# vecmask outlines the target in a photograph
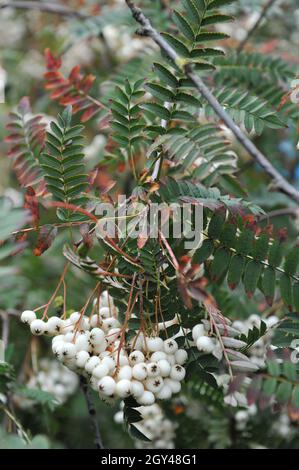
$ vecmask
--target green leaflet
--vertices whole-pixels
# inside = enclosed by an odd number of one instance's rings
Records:
[[[262,281],[262,289],[267,301],[267,302],[270,306],[273,304],[275,292],[276,282],[276,274],[275,270],[271,267],[266,267],[263,274]]]
[[[283,273],[281,276],[280,281],[280,290],[282,298],[284,302],[291,311],[292,309],[293,302],[292,289],[292,283],[290,278],[287,274]]]
[[[211,240],[208,239],[204,240],[202,245],[196,252],[193,258],[194,262],[200,264],[207,260],[213,253],[214,249],[214,244]]]
[[[236,255],[232,257],[229,267],[228,275],[227,280],[228,284],[231,289],[235,289],[239,283],[242,277],[244,270],[246,262],[245,258],[240,255]]]
[[[51,131],[47,132],[46,144],[45,149],[41,156],[40,161],[47,187],[56,201],[81,207],[84,205],[85,199],[84,193],[88,185],[87,177],[83,160],[84,155],[82,142],[83,140],[81,133],[84,127],[80,125],[75,126],[71,126],[72,112],[72,107],[67,107],[58,117],[57,125],[54,121],[51,124]],[[84,220],[86,217],[76,211],[66,208],[57,208],[57,216],[63,221],[73,221]]]
[[[262,265],[259,263],[255,261],[249,261],[245,269],[244,278],[244,287],[247,294],[250,298],[252,297],[257,287],[258,282],[262,272]]]
[[[226,248],[220,248],[216,251],[211,267],[211,276],[214,281],[216,281],[221,278],[223,274],[227,271],[229,265],[231,254]]]

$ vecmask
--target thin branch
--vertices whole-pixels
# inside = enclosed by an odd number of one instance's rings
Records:
[[[81,19],[86,19],[90,18],[90,15],[69,8],[55,3],[51,3],[32,1],[5,1],[0,4],[0,9],[11,8],[25,10],[36,10],[53,14],[56,14],[68,17],[75,17]]]
[[[99,425],[97,419],[96,411],[94,405],[90,392],[89,388],[86,381],[84,377],[80,377],[80,385],[85,398],[93,430],[94,431],[96,448],[100,450],[104,448],[100,431]]]
[[[299,218],[299,208],[297,207],[288,207],[290,208],[286,208],[274,210],[266,214],[260,216],[258,220],[260,222],[267,220],[269,221],[270,219],[283,216],[290,216],[294,218]]]
[[[255,32],[259,27],[263,20],[266,16],[271,7],[275,4],[277,0],[268,0],[268,2],[264,5],[258,18],[256,21],[247,33],[246,37],[244,39],[239,45],[236,52],[240,53],[243,49],[249,40]]]
[[[235,123],[226,112],[213,94],[199,77],[193,73],[192,65],[186,63],[153,27],[150,21],[136,5],[132,0],[125,0],[131,11],[134,18],[142,27],[138,34],[151,37],[165,54],[176,63],[191,81],[195,87],[205,99],[227,127],[232,131],[236,138],[249,154],[265,171],[273,180],[277,189],[281,191],[299,204],[299,193],[275,168],[263,154]]]

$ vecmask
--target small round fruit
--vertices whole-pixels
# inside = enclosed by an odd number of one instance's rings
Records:
[[[181,382],[185,377],[186,373],[185,368],[178,364],[176,364],[171,368],[170,377],[172,379]]]
[[[165,379],[164,380],[164,384],[168,386],[171,390],[173,394],[177,394],[178,393],[181,391],[181,383],[179,381],[167,378]]]
[[[123,379],[118,382],[117,382],[115,390],[116,395],[120,397],[120,398],[124,398],[128,397],[131,393],[131,381],[126,379]]]
[[[188,354],[186,350],[182,349],[178,349],[175,354],[175,359],[176,363],[181,365],[185,364],[188,359]]]
[[[109,317],[103,320],[103,327],[105,331],[108,331],[112,329],[118,328],[120,325],[119,321],[115,318],[113,317]]]
[[[68,360],[75,357],[76,353],[77,352],[74,344],[70,343],[64,343],[62,349],[62,355],[64,360]]]
[[[143,381],[147,376],[147,368],[145,362],[137,364],[133,367],[132,374],[134,379],[135,378],[136,380]]]
[[[86,364],[86,363],[90,357],[89,353],[86,351],[82,351],[84,350],[77,352],[75,357],[76,359],[76,363],[77,367],[82,368],[84,368]]]
[[[167,360],[172,366],[175,365],[176,361],[175,360],[175,356],[172,354],[168,354],[166,360],[167,358]]]
[[[158,352],[154,352],[151,356],[150,360],[152,361],[150,362],[159,362],[160,360],[167,359],[167,354],[165,352],[161,351],[156,351]]]
[[[119,411],[114,415],[114,419],[115,423],[120,424],[122,424],[124,421],[124,413],[123,411]]]
[[[142,383],[140,381],[136,380],[132,380],[131,383],[131,393],[134,398],[137,398],[141,396],[144,392],[144,387]]]
[[[36,315],[34,311],[26,310],[21,314],[21,321],[26,324],[30,324],[29,325],[33,322],[32,321],[36,320]]]
[[[139,363],[144,362],[145,356],[144,358],[144,354],[140,351],[134,351],[130,353],[129,358],[129,363],[133,366]]]
[[[144,382],[144,384],[147,390],[152,392],[155,393],[159,393],[162,388],[164,384],[163,379],[163,378],[159,376],[157,377],[148,377]]]
[[[178,345],[176,341],[172,339],[169,339],[164,341],[164,350],[166,354],[174,354],[178,349]]]
[[[84,351],[88,352],[90,346],[88,338],[83,334],[84,335],[80,335],[76,338],[75,345],[77,351]]]
[[[214,343],[213,339],[206,336],[202,336],[198,338],[196,342],[196,346],[198,350],[207,353],[212,353],[215,347],[215,343]]]
[[[150,377],[156,377],[160,375],[160,370],[158,364],[154,362],[150,362],[152,363],[148,363],[146,367],[147,369],[147,375]]]
[[[102,319],[106,319],[110,317],[111,316],[110,312],[110,308],[107,306],[103,306],[99,309],[99,313]]]
[[[205,331],[204,326],[203,324],[198,324],[194,326],[192,330],[192,337],[195,342],[196,342],[198,338],[203,336],[205,335]]]
[[[30,329],[33,335],[39,336],[43,334],[44,333],[46,329],[46,325],[44,321],[37,319],[35,320],[33,320],[30,324]]]
[[[103,330],[99,328],[93,328],[90,332],[90,342],[95,345],[99,344],[103,342],[105,338],[105,334]]]
[[[169,386],[164,384],[162,388],[156,396],[157,398],[162,400],[166,400],[170,399],[172,395],[172,391],[170,387]]]
[[[111,356],[107,356],[102,359],[102,364],[106,364],[110,372],[114,371],[116,365],[115,361]]]
[[[47,323],[47,329],[49,333],[49,334],[56,335],[61,333],[64,325],[64,321],[60,318],[56,316],[52,316],[54,317],[50,317]]]
[[[118,380],[124,380],[122,379],[131,380],[132,378],[132,369],[129,365],[125,365],[121,367],[118,373],[118,377],[117,375]]]
[[[152,338],[147,338],[146,341],[147,349],[151,352],[163,351],[163,341],[161,338],[157,337],[150,337]]]
[[[116,383],[112,377],[108,376],[104,377],[98,382],[98,389],[100,394],[106,396],[111,396],[114,394],[116,386]]]
[[[98,365],[92,370],[92,376],[99,380],[100,379],[108,375],[109,371],[109,369],[107,365],[102,363]]]
[[[159,361],[158,364],[160,371],[161,376],[164,377],[168,377],[170,373],[172,365],[166,360],[168,359],[163,359]]]
[[[94,368],[97,366],[101,363],[100,359],[96,356],[93,356],[89,358],[85,365],[85,369],[87,372],[91,374]]]
[[[137,400],[137,401],[140,405],[149,406],[155,403],[155,397],[153,393],[149,391],[145,391]]]

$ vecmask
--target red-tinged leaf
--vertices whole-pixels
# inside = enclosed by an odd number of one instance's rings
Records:
[[[93,237],[89,230],[89,224],[85,223],[81,225],[80,224],[79,230],[82,237],[83,242],[85,246],[89,249],[92,247],[93,243]]]
[[[15,256],[23,251],[28,245],[27,239],[28,235],[28,232],[19,232],[15,237],[15,242],[14,246],[10,255],[13,256]]]
[[[58,231],[56,227],[51,225],[44,225],[40,230],[38,238],[37,243],[32,253],[36,256],[41,256],[52,244],[56,236]]]
[[[101,119],[98,124],[98,129],[100,130],[104,130],[109,128],[111,126],[109,126],[111,118],[111,114],[108,114]]]
[[[21,134],[15,133],[5,136],[4,141],[7,143],[17,144],[22,142],[23,138]]]
[[[49,48],[47,48],[44,53],[46,62],[46,65],[49,70],[55,70],[60,68],[62,64],[61,58],[58,58],[53,55]]]
[[[143,235],[139,235],[137,241],[137,245],[139,249],[141,249],[145,246],[147,242],[149,237],[148,236],[146,237],[141,236]]]
[[[94,75],[90,74],[89,74],[82,80],[81,85],[81,89],[84,91],[82,92],[88,93],[90,90],[96,78]]]
[[[92,181],[93,186],[97,188],[100,192],[101,194],[105,194],[107,193],[115,186],[116,182],[115,180],[112,180],[107,169],[108,168],[106,168],[102,166],[97,168],[92,176],[93,182]]]
[[[264,410],[270,405],[271,401],[271,397],[267,396],[263,394],[262,393],[258,400],[259,407],[262,411]]]
[[[19,102],[18,107],[18,112],[22,114],[23,115],[30,113],[31,113],[31,109],[29,97],[25,96],[24,97],[23,96]]]
[[[69,79],[71,83],[76,82],[78,82],[78,80],[81,80],[82,76],[81,77],[80,72],[81,67],[80,65],[76,65],[71,71],[69,75]]]
[[[86,122],[94,116],[100,111],[100,108],[96,106],[92,106],[86,110],[82,115],[80,120],[81,120],[82,123]]]
[[[121,162],[119,163],[117,169],[118,167],[118,172],[122,173],[124,172],[126,168],[126,164],[123,162]]]
[[[74,107],[79,105],[85,101],[85,98],[79,95],[75,96],[70,96],[68,95],[60,99],[60,104],[62,104],[64,106],[72,105]]]
[[[260,390],[262,384],[262,380],[261,377],[254,377],[247,391],[247,395],[248,405],[250,406],[257,402],[258,398],[259,398]]]
[[[55,101],[61,98],[71,91],[71,87],[68,85],[64,85],[56,89],[51,93],[50,98]]]
[[[236,391],[240,391],[242,385],[246,377],[246,375],[244,374],[239,374],[230,382],[228,390],[228,393],[231,394],[235,393]]]
[[[39,212],[38,199],[36,195],[35,190],[30,186],[28,186],[26,192],[25,197],[24,208],[28,210],[30,212],[32,219],[32,221],[35,227],[38,227],[39,221]]]

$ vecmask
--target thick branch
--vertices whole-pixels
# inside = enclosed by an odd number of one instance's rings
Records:
[[[134,18],[142,27],[140,34],[151,37],[166,55],[182,68],[195,87],[205,99],[227,127],[232,131],[236,138],[249,154],[265,171],[273,180],[277,189],[289,196],[290,198],[299,203],[299,193],[275,168],[270,162],[229,116],[215,97],[200,78],[194,73],[190,64],[184,65],[184,60],[176,52],[153,27],[150,21],[136,5],[132,0],[125,0],[131,11]]]
[[[275,4],[277,0],[268,0],[268,1],[264,6],[257,20],[250,29],[247,33],[246,37],[244,39],[240,44],[238,47],[237,52],[241,52],[251,37],[259,27],[263,20],[266,16],[271,7]]]
[[[0,10],[6,8],[11,8],[25,10],[37,10],[49,13],[56,14],[69,17],[75,17],[81,19],[86,19],[91,16],[79,11],[71,9],[62,5],[55,3],[49,2],[49,3],[33,1],[5,1],[0,4]]]
[[[95,436],[95,440],[96,448],[100,450],[100,449],[104,449],[104,448],[100,431],[97,419],[96,412],[92,398],[86,381],[84,377],[80,377],[80,385],[85,398],[92,426]]]

